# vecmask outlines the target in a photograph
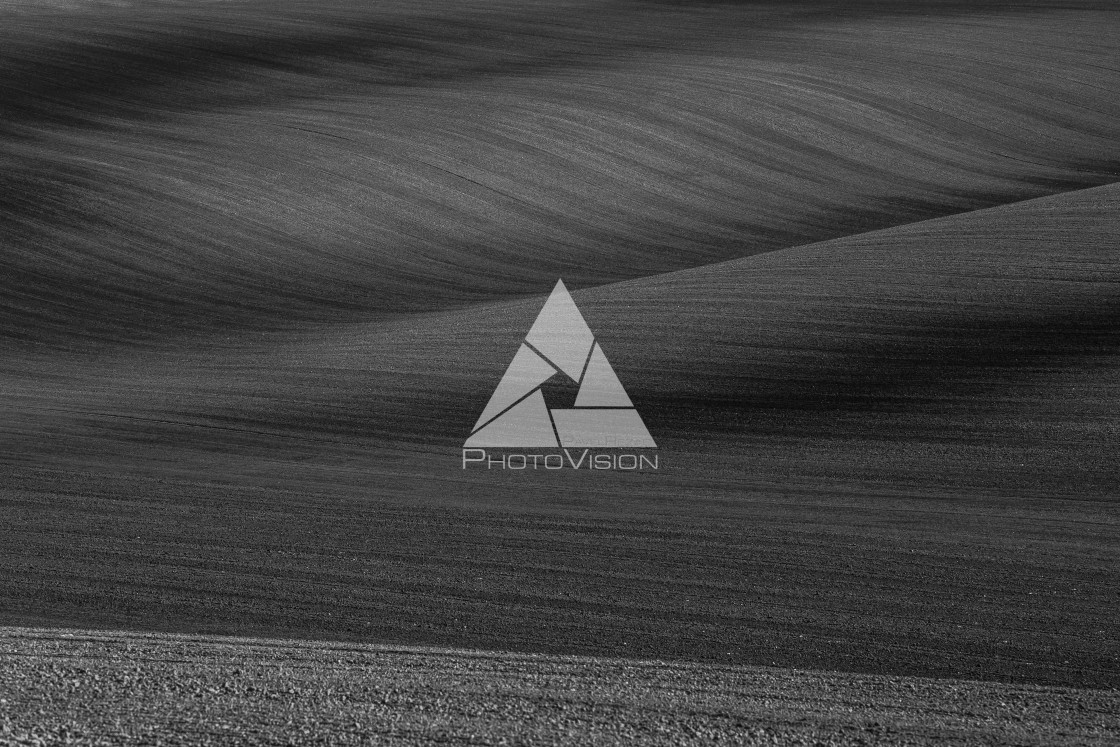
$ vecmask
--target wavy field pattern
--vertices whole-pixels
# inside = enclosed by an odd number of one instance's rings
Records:
[[[1116,449],[1120,439],[1120,137],[1120,15],[1111,3],[625,2],[314,3],[238,0],[225,3],[0,3],[0,570],[0,623],[219,633],[701,661],[1098,688],[1120,685],[1120,641],[1114,624],[1120,550]],[[562,277],[660,448],[661,469],[652,473],[462,470],[459,449],[552,287]]]
[[[1078,186],[1111,182],[1117,161],[1116,36],[1111,12],[1002,12],[941,7],[916,17],[872,4],[834,17],[812,2],[766,7],[715,4],[696,10],[656,3],[611,3],[559,8],[390,10],[364,16],[357,7],[310,11],[297,5],[275,19],[253,5],[235,3],[171,16],[131,9],[62,22],[54,16],[17,18],[4,31],[18,43],[4,47],[4,161],[5,329],[9,334],[103,340],[169,335],[173,330],[359,318],[450,307],[550,289],[559,275],[576,287],[638,277]]]

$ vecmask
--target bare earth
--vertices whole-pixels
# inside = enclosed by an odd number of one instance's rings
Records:
[[[705,665],[592,657],[527,655],[413,647],[295,642],[271,639],[2,628],[0,637],[0,743],[145,744],[292,743],[631,744],[735,743],[740,744],[1115,744],[1120,737],[1120,692],[887,676],[866,676],[762,667]]]
[[[617,742],[1119,744],[1120,419],[1120,4],[1112,0],[803,0],[684,3],[673,0],[240,0],[165,2],[0,0],[0,627],[0,710],[0,743],[76,743]],[[658,471],[462,469],[461,447],[551,289],[562,277],[658,445]],[[573,401],[576,382],[548,382],[550,408]]]

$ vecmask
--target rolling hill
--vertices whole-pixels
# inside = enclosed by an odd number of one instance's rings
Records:
[[[0,624],[251,636],[824,670],[873,676],[959,678],[1026,686],[1114,689],[1120,684],[1120,645],[1114,624],[1120,548],[1116,455],[1120,368],[1117,12],[1107,3],[709,2],[309,4],[238,2],[0,7]],[[562,277],[660,448],[657,472],[462,470],[460,447],[557,278]]]

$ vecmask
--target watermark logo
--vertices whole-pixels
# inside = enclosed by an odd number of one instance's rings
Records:
[[[558,281],[464,444],[464,465],[487,458],[478,454],[488,448],[548,448],[559,449],[582,448],[657,448],[654,441],[615,372],[562,281]],[[548,408],[540,387],[555,376],[566,376],[579,385],[573,408]],[[621,456],[613,454],[610,460],[616,469]],[[592,464],[601,455],[590,454]],[[579,463],[577,454],[571,465]]]

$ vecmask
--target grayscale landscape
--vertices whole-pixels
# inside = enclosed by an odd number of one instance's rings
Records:
[[[1120,8],[1103,0],[613,1],[0,0],[0,743],[385,743],[1114,744],[1120,741],[1120,44]],[[657,446],[658,470],[463,468],[462,447],[557,280],[562,280]]]

